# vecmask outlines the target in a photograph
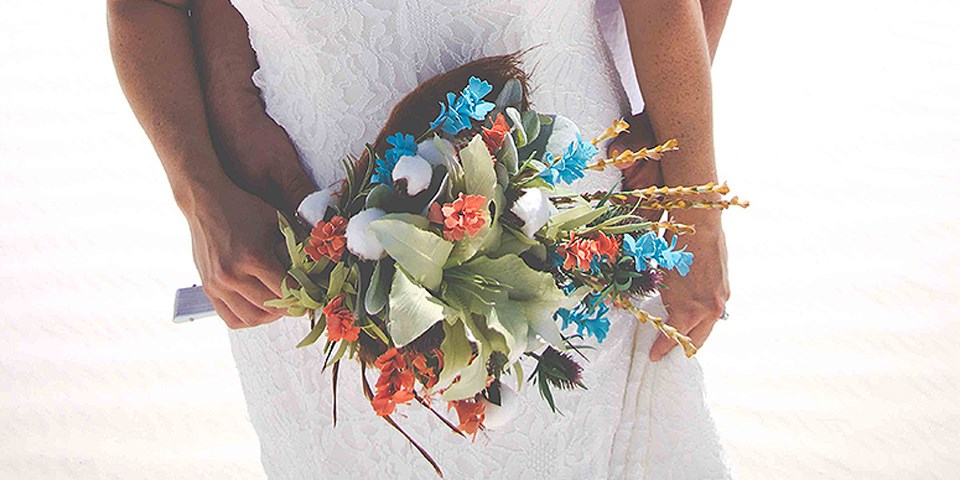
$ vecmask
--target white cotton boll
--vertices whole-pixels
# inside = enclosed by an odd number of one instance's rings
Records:
[[[544,191],[538,188],[524,189],[523,194],[517,199],[511,209],[524,223],[521,229],[525,235],[532,239],[534,238],[534,234],[542,228],[549,220],[551,216],[552,204]]]
[[[484,409],[485,413],[483,424],[486,429],[497,429],[507,425],[514,420],[519,412],[519,402],[517,393],[511,388],[502,383],[500,385],[501,399],[501,405],[497,405],[484,398],[481,400],[485,405]]]
[[[432,165],[445,165],[444,159],[446,154],[442,151],[451,152],[455,152],[454,144],[444,139],[437,137],[433,137],[418,143],[417,155],[421,157]],[[438,145],[434,142],[439,142],[442,149],[438,149]]]
[[[392,173],[394,181],[401,179],[406,180],[406,190],[408,195],[413,196],[418,194],[428,188],[430,184],[432,175],[432,169],[430,164],[418,154],[413,156],[404,156],[399,159]]]
[[[376,208],[371,208],[362,211],[349,220],[345,233],[348,250],[364,260],[377,260],[385,257],[385,250],[379,241],[373,233],[368,231],[367,227],[373,221],[386,214],[383,210]]]
[[[331,206],[335,204],[339,196],[339,185],[335,185],[310,194],[302,200],[296,212],[312,227],[324,219],[327,209]]]

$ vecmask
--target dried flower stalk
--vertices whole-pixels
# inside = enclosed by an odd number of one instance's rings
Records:
[[[615,121],[613,125],[607,129],[590,142],[595,145],[603,141],[617,137],[620,133],[628,131],[629,125],[622,117]]]
[[[591,170],[603,170],[606,166],[613,165],[622,168],[641,160],[660,160],[663,153],[678,150],[678,143],[676,139],[671,139],[658,146],[651,148],[643,148],[636,152],[630,150],[626,150],[613,158],[605,159],[601,159],[585,167]]]
[[[664,202],[657,200],[642,200],[636,204],[637,208],[646,209],[666,210],[683,209],[727,209],[733,206],[747,208],[751,204],[747,201],[742,201],[736,196],[729,200],[709,201],[671,200]]]
[[[652,315],[636,306],[624,295],[620,295],[617,300],[618,305],[634,314],[641,323],[645,323],[650,322],[661,332],[667,337],[672,339],[680,345],[684,350],[685,355],[689,358],[697,353],[697,347],[693,344],[691,339],[685,335],[680,333],[677,329],[667,323],[662,319],[656,316]]]

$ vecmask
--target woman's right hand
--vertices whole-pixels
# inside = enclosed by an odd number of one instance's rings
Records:
[[[234,329],[266,324],[280,318],[281,311],[263,306],[266,301],[280,297],[280,283],[286,274],[274,252],[274,247],[282,240],[277,225],[277,211],[262,200],[233,185],[227,185],[196,201],[193,208],[186,215],[191,233],[194,259],[202,280],[204,291],[227,326]]]

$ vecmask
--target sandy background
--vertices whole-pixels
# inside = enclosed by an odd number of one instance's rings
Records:
[[[728,308],[733,318],[717,328],[700,360],[706,370],[711,403],[740,479],[864,478],[868,479],[955,478],[960,474],[960,373],[958,301],[960,173],[960,56],[960,6],[952,0],[771,2],[742,0],[735,3],[714,69],[718,147],[722,176],[755,206],[726,215],[734,296]],[[195,280],[186,226],[172,200],[158,161],[120,94],[108,55],[102,2],[6,1],[0,15],[0,433],[0,478],[263,478],[255,435],[248,422],[225,332],[217,320],[183,326],[170,323],[173,290]]]

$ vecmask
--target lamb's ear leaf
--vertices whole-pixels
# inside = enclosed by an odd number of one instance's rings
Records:
[[[503,143],[498,153],[498,159],[506,168],[507,173],[510,175],[515,175],[518,173],[519,163],[519,157],[517,148],[512,135],[505,135]]]
[[[523,92],[522,85],[520,81],[516,79],[510,79],[505,83],[503,88],[498,95],[495,101],[498,108],[503,109],[507,107],[511,107],[518,108],[522,100]]]
[[[541,127],[539,116],[536,111],[526,111],[521,114],[521,119],[524,131],[526,135],[528,143],[533,143],[538,137],[540,135]]]
[[[527,144],[529,140],[524,128],[520,112],[514,107],[507,107],[504,112],[509,122],[513,128],[512,133],[517,149],[521,148]]]
[[[368,232],[374,234],[389,255],[402,268],[421,286],[434,291],[438,288],[442,279],[442,273],[443,267],[453,247],[452,243],[445,240],[433,233],[419,228],[414,224],[395,218],[389,218],[385,216],[370,223],[367,228]]]
[[[371,277],[369,289],[367,291],[364,300],[365,308],[368,314],[375,315],[381,312],[387,304],[394,271],[394,266],[392,261],[385,258],[377,262]]]
[[[489,200],[493,200],[497,183],[497,179],[494,167],[494,161],[480,135],[475,135],[468,144],[460,152],[460,157],[464,172],[465,188],[467,194],[480,195]]]
[[[389,305],[390,313],[387,324],[388,331],[396,346],[401,347],[414,340],[436,323],[442,321],[444,317],[444,305],[424,288],[417,284],[399,268],[394,275],[389,298]]]
[[[459,321],[452,323],[444,322],[443,327],[445,335],[440,347],[443,357],[443,368],[440,372],[436,386],[437,390],[446,389],[469,363],[473,355],[473,347],[467,336],[463,322]]]

